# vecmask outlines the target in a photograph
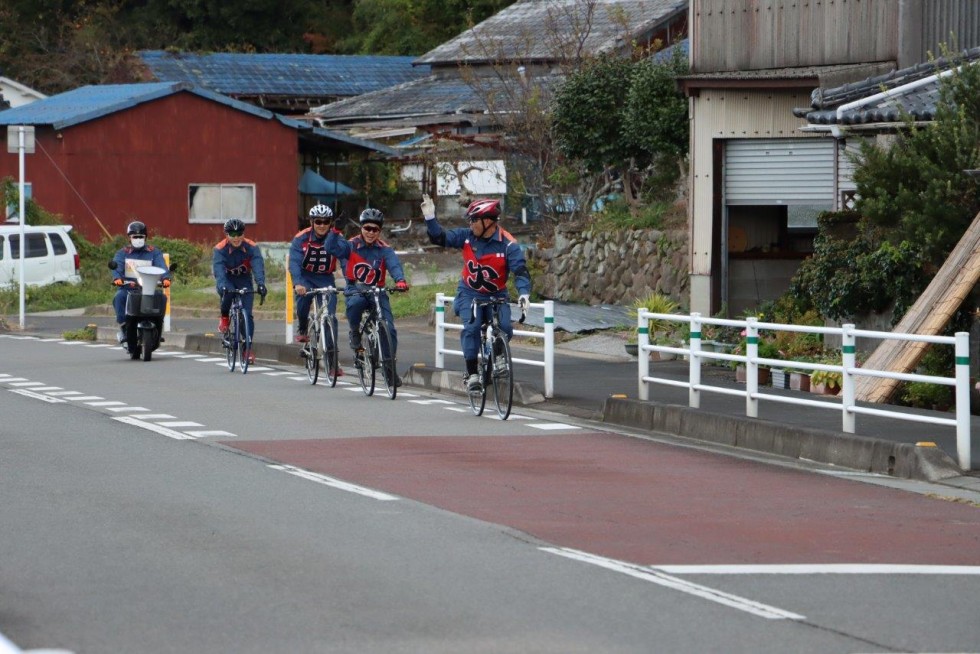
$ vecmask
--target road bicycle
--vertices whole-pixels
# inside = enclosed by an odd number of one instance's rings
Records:
[[[480,389],[468,391],[469,402],[474,415],[479,416],[483,414],[486,403],[488,387],[493,386],[495,407],[499,418],[506,421],[511,412],[513,400],[513,377],[512,358],[507,336],[500,324],[500,307],[511,302],[508,298],[474,299],[472,304],[473,320],[479,311],[481,318],[477,373],[481,379]],[[526,319],[526,309],[522,307],[522,313],[518,323],[524,323]],[[484,306],[490,309],[483,312]]]
[[[306,295],[312,295],[311,315],[307,333],[308,341],[303,350],[309,380],[311,384],[316,384],[319,374],[319,369],[321,360],[331,387],[335,387],[340,373],[337,343],[336,315],[329,310],[329,297],[338,293],[334,286],[308,289]]]
[[[225,289],[223,293],[233,295],[229,311],[229,324],[228,331],[223,335],[222,344],[226,351],[226,356],[229,372],[234,372],[237,362],[243,374],[247,373],[250,362],[249,355],[252,349],[252,334],[248,327],[248,322],[242,299],[243,295],[254,292],[248,288]],[[260,304],[264,303],[264,295],[260,299]]]
[[[393,340],[386,322],[382,317],[380,296],[398,290],[394,288],[374,287],[353,292],[370,299],[358,332],[363,349],[355,354],[355,364],[360,384],[365,395],[370,396],[375,392],[376,378],[375,372],[380,369],[388,397],[394,400],[396,396],[398,384],[393,344]]]

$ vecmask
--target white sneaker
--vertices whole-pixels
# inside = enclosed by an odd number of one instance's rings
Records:
[[[126,337],[126,332],[124,327],[120,326],[117,336],[118,340],[119,343],[123,343],[127,340]]]
[[[482,385],[479,374],[474,373],[470,375],[466,378],[466,387],[469,392],[480,392],[482,389]]]

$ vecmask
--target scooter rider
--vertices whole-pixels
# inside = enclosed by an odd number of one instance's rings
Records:
[[[139,288],[137,271],[137,267],[150,266],[157,267],[167,271],[161,278],[163,287],[169,287],[171,283],[171,276],[162,253],[158,248],[147,244],[147,226],[142,222],[137,220],[129,223],[126,230],[131,244],[118,250],[114,256],[115,268],[111,270],[114,285],[118,287],[113,303],[117,323],[119,327],[118,339],[121,344],[126,341],[125,327],[127,298],[129,293]]]
[[[473,317],[472,304],[475,299],[495,297],[504,298],[508,296],[507,283],[509,274],[513,274],[521,309],[527,308],[531,291],[531,278],[523,252],[512,235],[499,226],[500,204],[498,200],[486,199],[477,200],[468,205],[465,215],[471,227],[444,230],[435,217],[435,204],[428,195],[424,195],[421,207],[430,241],[435,245],[462,250],[464,263],[453,307],[455,315],[464,317],[460,339],[467,372],[466,386],[469,391],[479,391],[482,386],[477,372],[481,316]],[[499,314],[501,326],[509,340],[513,335],[509,304],[503,304]]]
[[[229,330],[229,313],[233,298],[232,294],[225,294],[226,290],[253,289],[253,276],[260,296],[264,299],[267,293],[265,282],[264,260],[260,249],[254,242],[244,237],[246,226],[244,222],[236,217],[224,222],[224,232],[227,236],[213,248],[212,263],[217,291],[221,299],[220,310],[219,331],[223,333]],[[254,335],[254,321],[252,312],[254,300],[253,294],[249,293],[242,296],[241,300],[247,319],[249,333]],[[254,352],[250,351],[246,353],[250,363],[254,363]]]
[[[337,260],[327,251],[325,244],[333,222],[333,213],[327,205],[317,204],[309,210],[310,226],[297,233],[291,243],[289,253],[289,269],[296,298],[296,312],[298,323],[298,333],[295,340],[301,343],[308,342],[307,332],[312,296],[307,296],[306,291],[311,288],[335,286],[334,272],[337,266]],[[330,295],[328,306],[330,313],[335,314],[337,300],[336,295]]]

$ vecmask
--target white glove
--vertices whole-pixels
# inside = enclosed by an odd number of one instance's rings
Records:
[[[435,218],[435,205],[431,198],[428,194],[423,194],[423,200],[421,204],[422,213],[425,220],[431,220]]]
[[[530,299],[529,295],[525,294],[519,296],[518,303],[519,306],[522,311],[526,311],[528,307]]]

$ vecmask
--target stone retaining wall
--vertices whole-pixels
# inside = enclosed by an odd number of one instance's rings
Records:
[[[534,251],[533,256],[538,266],[545,269],[544,274],[538,273],[533,283],[543,296],[560,301],[579,302],[591,305],[600,304],[630,305],[635,300],[657,292],[669,296],[687,308],[689,301],[687,230],[659,230],[653,229],[604,231],[589,229],[558,228],[553,247]]]

